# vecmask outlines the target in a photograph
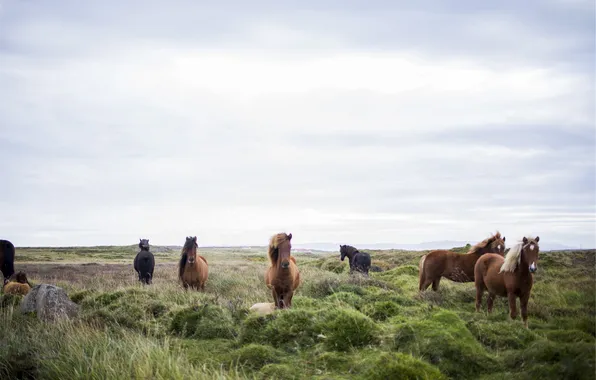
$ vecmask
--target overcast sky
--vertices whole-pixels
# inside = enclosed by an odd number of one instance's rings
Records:
[[[266,244],[270,235],[282,231],[293,232],[295,242],[371,243],[384,242],[413,243],[435,240],[479,241],[498,229],[507,237],[508,247],[525,234],[539,235],[542,241],[595,247],[596,241],[594,2],[590,0],[406,1],[158,1],[0,0],[0,237],[19,245],[136,244],[142,236],[154,244],[183,244],[186,235],[198,235],[200,244]]]

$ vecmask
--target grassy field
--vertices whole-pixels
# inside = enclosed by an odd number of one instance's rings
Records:
[[[4,295],[0,297],[0,378],[13,379],[245,379],[595,379],[595,307],[595,251],[542,252],[529,307],[529,331],[520,322],[508,320],[506,299],[497,299],[493,316],[474,312],[474,284],[455,284],[443,279],[440,291],[418,294],[417,263],[423,252],[389,251],[371,251],[374,264],[382,268],[367,279],[347,274],[347,262],[340,262],[336,254],[295,253],[303,279],[290,310],[278,311],[267,317],[251,316],[247,309],[256,302],[272,302],[262,277],[267,265],[265,248],[235,249],[199,249],[209,262],[210,274],[205,293],[183,291],[176,281],[176,263],[180,249],[173,247],[152,247],[157,261],[153,286],[141,286],[132,267],[136,247],[17,248],[16,269],[25,271],[33,284],[50,283],[63,287],[71,299],[83,307],[79,320],[48,325],[17,311],[18,298]]]

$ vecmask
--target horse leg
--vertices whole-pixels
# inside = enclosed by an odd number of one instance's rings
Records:
[[[293,296],[293,292],[291,291],[290,291],[286,293],[284,297],[284,303],[285,303],[287,308],[291,308],[291,304]]]
[[[495,294],[493,294],[489,293],[488,295],[487,304],[488,308],[488,312],[491,313],[493,308],[493,304],[495,296]]]
[[[274,287],[272,287],[272,294],[274,302],[276,308],[281,308],[280,303],[280,301],[276,291]]]
[[[529,292],[528,294],[524,294],[520,299],[520,306],[522,318],[524,325],[527,330],[528,327],[528,322],[527,317],[528,319],[527,307],[529,299]]]
[[[515,293],[511,292],[508,293],[509,306],[510,316],[512,320],[515,320],[517,316],[516,301],[516,297]]]
[[[476,308],[476,312],[480,312],[481,305],[482,303],[482,299],[484,291],[484,285],[482,284],[476,284],[476,301],[475,306]],[[490,298],[490,293],[489,295],[489,300]]]
[[[434,291],[438,291],[439,285],[441,278],[440,276],[432,282],[432,290]]]

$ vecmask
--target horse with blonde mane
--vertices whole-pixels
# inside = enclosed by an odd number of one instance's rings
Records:
[[[432,284],[433,291],[438,291],[440,281],[443,276],[452,281],[461,283],[474,281],[474,267],[478,259],[483,255],[489,253],[496,253],[503,255],[505,248],[505,237],[498,232],[472,247],[467,254],[463,254],[446,250],[435,250],[430,252],[422,257],[419,263],[419,291],[425,290]]]
[[[293,295],[300,283],[300,275],[295,258],[291,256],[291,244],[292,234],[279,233],[271,237],[268,249],[268,255],[270,262],[270,266],[265,274],[265,280],[267,287],[271,289],[275,307],[281,309],[286,308],[290,308]]]
[[[528,329],[527,312],[527,306],[533,284],[533,274],[537,269],[539,249],[539,235],[535,238],[529,237],[523,237],[522,241],[511,248],[504,258],[498,255],[492,254],[485,255],[478,260],[475,266],[476,312],[480,311],[484,289],[488,290],[487,304],[489,313],[491,313],[495,296],[508,297],[509,303],[509,314],[511,319],[516,319],[517,315],[516,302],[518,296],[520,300],[520,307],[524,326]]]
[[[202,256],[197,254],[198,245],[196,236],[188,236],[183,247],[179,264],[179,278],[184,288],[186,289],[190,288],[204,290],[208,277],[208,265],[206,259]]]

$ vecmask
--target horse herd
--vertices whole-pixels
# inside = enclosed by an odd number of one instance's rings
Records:
[[[517,318],[516,298],[520,298],[521,315],[525,326],[528,327],[527,314],[527,306],[533,283],[533,274],[537,269],[539,246],[539,237],[525,237],[505,253],[505,237],[498,232],[474,246],[465,254],[444,250],[431,251],[421,257],[419,264],[419,292],[426,291],[430,285],[437,292],[441,278],[445,278],[455,282],[474,282],[476,290],[476,311],[480,311],[481,302],[484,292],[488,292],[487,304],[489,313],[492,312],[494,297],[508,297],[509,303],[509,314],[512,319]],[[293,296],[301,281],[300,272],[295,258],[291,253],[292,234],[279,233],[272,236],[269,241],[268,256],[270,264],[265,273],[265,284],[271,291],[274,308],[282,309],[291,307]],[[204,290],[209,274],[209,267],[206,259],[197,253],[198,245],[196,236],[187,236],[182,249],[178,266],[178,278],[184,289]],[[9,241],[0,239],[0,268],[4,277],[3,293],[27,294],[31,286],[23,272],[14,273],[14,245]],[[134,258],[133,266],[138,275],[139,281],[148,285],[152,283],[155,260],[150,248],[148,239],[140,239],[139,246],[140,250]],[[371,255],[348,245],[340,245],[340,257],[341,261],[348,257],[351,274],[357,271],[367,277],[371,266]]]

